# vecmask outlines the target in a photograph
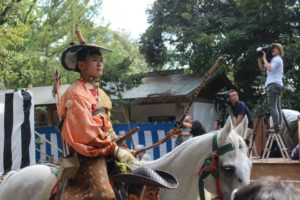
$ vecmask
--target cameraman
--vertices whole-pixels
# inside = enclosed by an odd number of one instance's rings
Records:
[[[267,75],[266,81],[265,83],[265,87],[267,95],[267,102],[273,121],[274,132],[279,133],[282,120],[281,111],[281,98],[283,87],[283,71],[284,67],[282,58],[284,54],[284,51],[282,45],[278,43],[272,43],[272,54],[273,58],[272,58],[270,63],[267,61],[265,52],[263,52],[263,56],[258,58],[258,65],[260,70],[262,71],[266,71]]]

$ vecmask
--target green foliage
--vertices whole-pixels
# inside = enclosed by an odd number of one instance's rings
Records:
[[[45,0],[41,1],[33,0],[5,0],[0,6],[0,58],[0,89],[15,89],[27,87],[29,83],[36,86],[52,85],[54,78],[54,73],[57,68],[61,73],[61,80],[62,84],[71,83],[79,78],[79,74],[75,72],[70,72],[63,69],[60,63],[60,57],[63,50],[68,47],[70,43],[79,43],[74,31],[78,25],[87,43],[95,43],[113,50],[113,52],[104,54],[105,68],[105,72],[102,81],[102,87],[109,83],[108,87],[110,87],[109,93],[119,98],[113,105],[122,110],[124,106],[132,105],[135,102],[126,102],[122,100],[122,92],[139,84],[143,76],[141,72],[146,72],[148,69],[143,57],[140,53],[137,47],[136,41],[128,40],[129,36],[123,33],[111,31],[108,27],[102,26],[96,26],[93,21],[99,14],[102,0],[86,0],[82,1],[72,0]],[[38,107],[37,112],[45,112],[44,107]]]
[[[143,76],[143,73],[132,73],[132,70],[130,70],[130,67],[133,61],[133,59],[129,57],[125,58],[119,63],[108,68],[107,67],[104,74],[101,79],[101,80],[104,84],[101,85],[108,90],[106,92],[113,96],[117,97],[117,99],[114,103],[115,108],[121,108],[129,106],[131,106],[136,103],[134,101],[130,101],[124,100],[122,95],[124,91],[125,91],[134,87],[140,84]]]
[[[140,84],[143,77],[142,69],[138,70],[139,72],[138,74],[136,68],[131,68],[137,60],[128,55],[128,57],[124,58],[120,55],[116,57],[116,55],[110,54],[114,58],[117,63],[105,67],[105,72],[101,79],[101,87],[105,89],[107,93],[116,98],[114,101],[113,109],[117,111],[122,111],[123,114],[126,120],[128,120],[128,117],[125,111],[127,107],[130,107],[138,103],[139,100],[124,100],[122,94],[123,96],[124,91],[128,90]],[[120,61],[118,60],[123,59]]]
[[[300,95],[300,54],[299,56],[300,48],[300,37],[295,35],[294,37],[283,37],[287,44],[287,48],[285,50],[286,52],[284,62],[285,60],[285,66],[292,67],[292,68],[288,70],[285,74],[285,84],[291,89],[285,90],[283,98],[283,107],[293,109],[297,108],[297,110],[300,110],[300,103],[299,99]]]
[[[264,75],[258,71],[256,53],[255,51],[257,47],[274,42],[278,42],[283,44],[287,54],[284,58],[286,76],[285,77],[286,83],[290,84],[296,89],[293,93],[286,90],[284,96],[283,103],[285,107],[289,107],[293,105],[293,109],[300,110],[298,101],[300,95],[298,81],[299,83],[299,34],[300,26],[299,22],[300,14],[300,5],[299,0],[227,0],[223,1],[217,0],[185,0],[181,1],[167,0],[157,0],[148,12],[148,21],[152,24],[143,35],[140,42],[140,50],[144,54],[149,65],[155,69],[171,63],[178,63],[182,66],[189,66],[193,73],[198,74],[202,74],[207,71],[217,57],[221,54],[226,53],[227,57],[225,65],[219,66],[228,72],[233,75],[233,80],[236,85],[242,92],[242,96],[247,103],[253,106],[257,103],[251,87],[264,84]]]

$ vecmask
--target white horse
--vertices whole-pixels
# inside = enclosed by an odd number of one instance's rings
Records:
[[[235,148],[219,156],[218,167],[217,165],[220,183],[220,191],[223,200],[227,200],[230,199],[231,192],[236,188],[250,183],[250,176],[252,164],[247,155],[247,148],[245,143],[243,137],[247,130],[248,119],[245,117],[242,122],[234,130],[231,119],[229,116],[223,129],[190,139],[179,146],[169,153],[157,160],[144,164],[154,169],[165,171],[170,173],[177,177],[179,184],[178,188],[175,190],[163,190],[161,193],[161,199],[168,200],[180,200],[184,199],[189,200],[195,200],[199,198],[199,191],[198,187],[199,175],[198,173],[206,160],[212,153],[212,143],[214,135],[217,134],[217,144],[219,149],[231,143]],[[205,189],[211,193],[216,195],[216,184],[211,175],[205,182]]]
[[[46,165],[33,165],[24,168],[18,171],[13,171],[8,173],[8,174],[3,181],[0,186],[0,200],[49,200],[49,195],[57,180],[56,176],[52,173],[52,169]]]
[[[162,199],[169,200],[180,200],[184,199],[189,200],[196,200],[199,195],[198,188],[199,172],[204,163],[205,159],[212,153],[212,146],[213,136],[217,133],[217,144],[219,148],[229,144],[235,148],[219,156],[218,172],[219,172],[221,194],[223,200],[229,199],[231,192],[238,187],[250,183],[251,162],[247,156],[247,148],[241,136],[245,134],[247,127],[247,121],[246,117],[237,128],[233,129],[232,123],[229,117],[222,131],[213,132],[197,137],[191,139],[185,142],[166,155],[157,160],[144,164],[153,168],[166,171],[176,176],[179,182],[179,187],[175,190],[166,190],[162,191]],[[51,171],[50,167],[43,165],[33,165],[12,173],[6,177],[0,186],[0,200],[24,200],[48,200],[50,192],[56,181],[56,178]],[[215,180],[208,179],[205,188],[210,192],[216,194]]]

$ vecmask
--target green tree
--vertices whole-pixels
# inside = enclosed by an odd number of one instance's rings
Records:
[[[159,70],[162,68],[167,59],[167,49],[165,46],[163,38],[163,28],[162,30],[163,25],[162,16],[160,16],[164,13],[162,11],[163,7],[159,4],[154,4],[154,8],[153,9],[148,11],[150,16],[150,20],[149,20],[152,24],[142,36],[141,38],[140,45],[140,52],[145,55],[145,58],[148,64],[154,71]]]
[[[34,0],[12,1],[6,0],[0,7],[0,18],[1,26],[0,35],[3,38],[0,53],[3,58],[0,64],[1,72],[0,77],[3,88],[12,88],[27,87],[27,84],[32,83],[35,85],[50,85],[51,78],[56,66],[60,66],[57,57],[72,37],[75,37],[73,32],[76,23],[85,23],[90,22],[93,15],[89,14],[94,9],[88,9],[98,5],[100,1],[88,1],[80,2],[73,0],[64,1],[60,0],[38,1]]]
[[[29,80],[31,80],[32,76],[30,63],[28,58],[30,54],[28,51],[23,51],[23,47],[27,41],[26,34],[29,29],[25,26],[23,22],[26,18],[28,12],[30,12],[33,2],[29,1],[10,1],[6,0],[1,3],[0,8],[0,53],[0,89],[9,88],[17,88],[21,85],[28,84]],[[17,9],[20,7],[24,8],[21,12]]]
[[[1,38],[0,43],[0,89],[26,87],[30,83],[36,86],[51,85],[53,81],[53,76],[56,69],[60,71],[62,75],[62,83],[70,83],[78,78],[78,74],[66,72],[61,66],[60,61],[60,57],[64,48],[68,47],[71,42],[78,43],[75,33],[75,29],[78,25],[86,39],[87,43],[95,43],[113,49],[113,53],[105,55],[105,62],[108,67],[116,65],[122,62],[125,58],[130,57],[132,61],[130,64],[131,73],[138,73],[146,70],[146,64],[144,58],[139,52],[135,41],[130,41],[128,36],[122,33],[111,31],[107,26],[96,26],[94,22],[96,17],[100,17],[102,0],[89,0],[85,1],[69,0],[47,0],[43,1],[29,0],[18,0],[20,1],[5,0],[0,6],[0,34]]]
[[[101,78],[102,85],[106,92],[112,96],[116,97],[115,101],[114,102],[114,110],[121,111],[128,124],[129,124],[129,117],[127,112],[127,108],[132,106],[136,104],[138,101],[134,100],[124,100],[123,95],[124,91],[128,90],[140,84],[143,76],[143,73],[132,73],[133,71],[134,70],[130,69],[132,64],[135,60],[130,57],[128,57],[123,59],[120,63],[110,66],[111,67],[106,67],[104,75]]]

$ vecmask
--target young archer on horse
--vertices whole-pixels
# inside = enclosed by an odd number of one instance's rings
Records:
[[[109,181],[107,170],[106,157],[110,156],[114,156],[118,161],[127,163],[134,162],[135,158],[127,151],[117,146],[115,141],[116,137],[110,119],[110,111],[112,107],[111,101],[104,91],[97,87],[96,83],[102,75],[104,67],[102,53],[109,50],[97,45],[82,44],[70,46],[62,52],[61,63],[66,70],[80,72],[80,79],[74,82],[61,97],[58,112],[59,115],[64,121],[61,132],[63,138],[78,157],[80,166],[74,177],[69,179],[64,187],[61,199],[65,200],[70,199],[75,200],[84,199],[88,200],[99,199],[115,199],[114,193]]]

